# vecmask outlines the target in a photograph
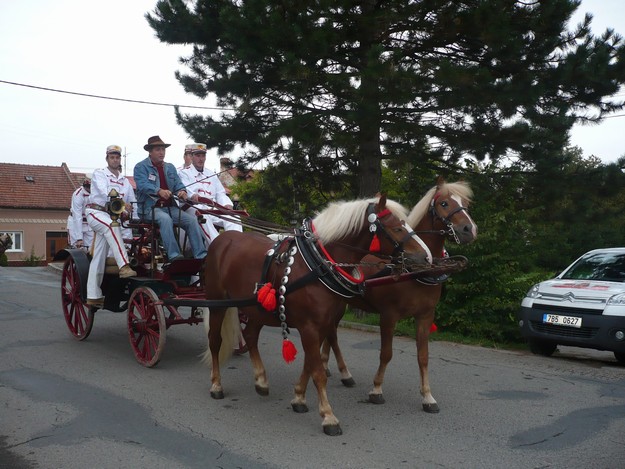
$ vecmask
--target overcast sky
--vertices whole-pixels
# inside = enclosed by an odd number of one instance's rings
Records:
[[[202,101],[185,93],[174,77],[175,70],[184,70],[177,59],[189,53],[189,48],[168,46],[158,40],[144,18],[145,13],[153,10],[156,0],[109,0],[95,4],[84,0],[0,0],[0,80],[47,88],[115,98],[191,106],[214,107],[213,100]],[[171,145],[166,160],[180,166],[184,145],[191,140],[176,123],[173,107],[130,103],[84,97],[0,83],[0,162],[57,165],[66,162],[72,171],[89,172],[103,166],[106,146],[115,143],[125,148],[127,171],[130,175],[135,164],[147,156],[143,146],[151,135],[158,135]],[[614,161],[625,152],[625,110],[622,117],[607,118],[600,126],[574,128],[571,143],[581,147],[586,156],[595,155],[607,162]],[[585,12],[594,13],[593,32],[599,35],[608,26],[625,35],[625,0],[582,0],[578,18]],[[214,151],[208,154],[207,167],[218,170],[218,159]],[[210,113],[216,111],[184,109],[183,112]]]

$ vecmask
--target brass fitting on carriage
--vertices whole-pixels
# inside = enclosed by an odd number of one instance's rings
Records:
[[[116,189],[111,189],[108,195],[109,199],[106,204],[106,211],[110,214],[112,222],[111,225],[113,227],[120,227],[119,219],[121,214],[125,211],[126,205],[124,200],[120,196]]]

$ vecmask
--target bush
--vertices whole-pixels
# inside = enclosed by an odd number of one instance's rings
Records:
[[[35,251],[34,244],[31,248],[31,251],[29,257],[25,258],[23,258],[24,261],[26,266],[32,266],[32,267],[41,265],[41,262],[44,258],[44,256],[37,256],[35,255]]]

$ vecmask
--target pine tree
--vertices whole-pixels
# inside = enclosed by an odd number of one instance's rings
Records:
[[[369,196],[380,190],[382,159],[411,161],[414,167],[445,173],[452,171],[466,158],[495,161],[512,156],[536,166],[560,153],[568,141],[568,131],[577,120],[593,120],[622,107],[622,103],[604,99],[616,92],[625,79],[622,38],[609,29],[599,38],[590,32],[591,15],[570,31],[568,22],[580,3],[576,0],[525,1],[497,0],[320,0],[312,1],[242,0],[161,0],[146,18],[162,42],[193,44],[193,53],[181,61],[189,69],[176,75],[185,90],[202,98],[214,93],[219,106],[228,108],[217,118],[177,113],[178,121],[190,135],[225,153],[240,145],[245,148],[244,161],[250,163],[263,159],[285,162],[315,179],[321,191],[352,183],[354,195]]]

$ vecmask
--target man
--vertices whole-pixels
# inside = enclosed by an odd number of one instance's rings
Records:
[[[166,150],[170,145],[163,142],[159,136],[154,136],[149,138],[144,148],[149,154],[148,158],[138,163],[134,169],[134,177],[137,189],[139,215],[146,220],[153,220],[159,225],[161,238],[170,262],[178,260],[183,258],[174,233],[174,224],[183,228],[190,242],[194,258],[203,259],[207,253],[199,223],[196,217],[181,210],[174,199],[174,192],[181,200],[186,200],[187,193],[173,164],[164,162]]]
[[[193,145],[194,144],[186,144],[183,156],[184,161],[183,165],[178,168],[177,169],[179,176],[181,172],[182,171],[190,167],[192,163],[191,149]]]
[[[114,224],[106,207],[110,199],[111,190],[115,190],[124,201],[126,205],[122,218],[129,218],[132,211],[132,203],[136,202],[135,194],[129,181],[121,173],[121,146],[111,145],[106,148],[106,156],[107,168],[96,170],[93,174],[91,184],[91,192],[86,209],[88,223],[95,233],[93,245],[93,255],[90,265],[87,286],[87,304],[101,307],[103,303],[101,285],[104,274],[107,254],[109,249],[117,264],[120,278],[134,277],[138,274],[129,265],[129,261],[121,230],[118,224]]]
[[[189,198],[194,202],[198,202],[199,198],[209,199],[229,209],[233,209],[233,204],[220,180],[214,172],[209,169],[205,168],[206,154],[206,145],[202,143],[197,143],[192,145],[191,149],[192,157],[192,165],[188,169],[181,171],[181,177],[183,184],[187,187],[189,194]],[[215,226],[219,226],[226,230],[231,230],[242,231],[242,225],[230,219],[209,215],[205,215],[206,222],[202,227],[209,244],[216,234]],[[202,204],[193,206],[200,209],[208,209],[210,205]]]
[[[93,231],[87,222],[85,209],[89,201],[91,180],[84,179],[82,186],[72,193],[70,215],[68,218],[68,232],[69,244],[76,248],[83,248],[87,249],[91,246],[93,239]]]

